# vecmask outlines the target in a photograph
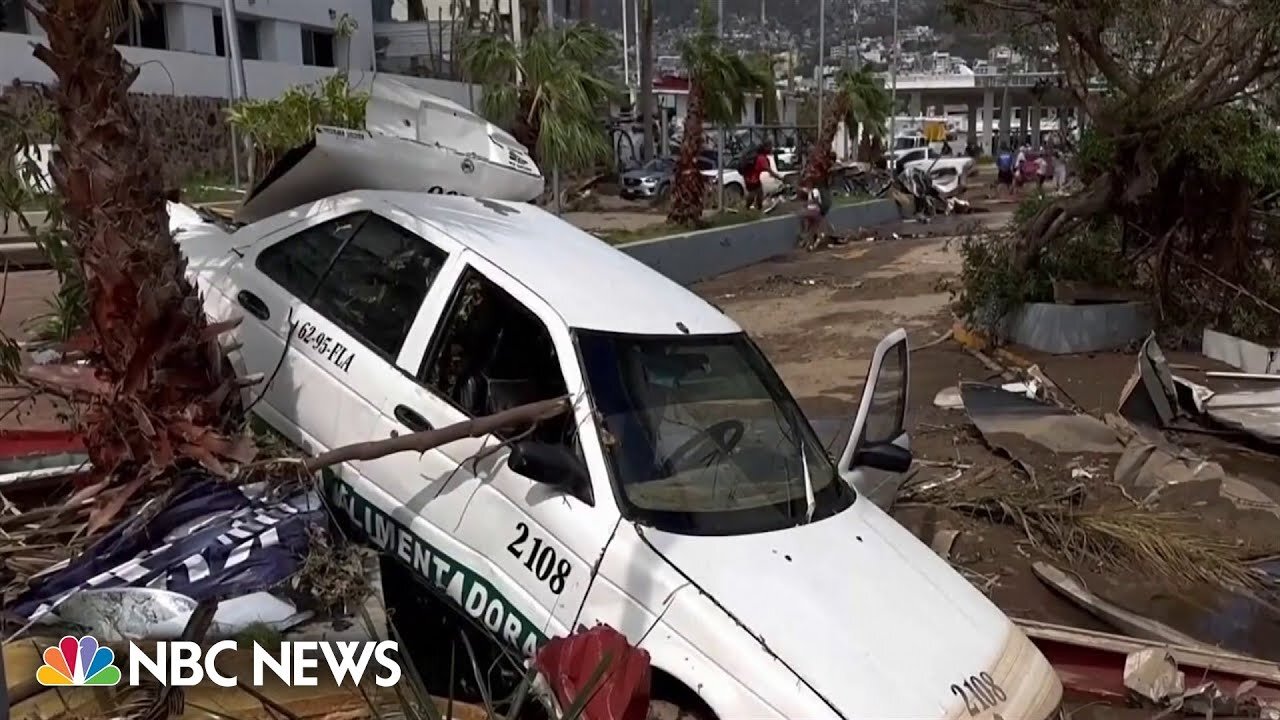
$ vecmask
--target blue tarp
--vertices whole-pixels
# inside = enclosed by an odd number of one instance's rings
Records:
[[[163,507],[122,522],[68,564],[33,580],[30,589],[19,598],[9,610],[30,620],[42,616],[80,589],[132,586],[165,589],[199,600],[228,598],[269,589],[296,573],[308,550],[308,525],[326,523],[325,511],[316,497],[308,493],[283,501],[253,500],[237,487],[191,472],[173,479],[186,485]]]

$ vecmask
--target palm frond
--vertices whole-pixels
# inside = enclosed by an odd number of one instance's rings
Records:
[[[745,60],[722,42],[716,33],[716,20],[707,0],[703,0],[698,32],[682,40],[680,44],[681,54],[690,76],[702,92],[704,118],[716,124],[734,124],[741,118],[747,92],[759,89],[762,83],[758,72]]]
[[[837,90],[847,98],[847,116],[842,118],[851,129],[859,122],[863,124],[863,132],[875,138],[882,138],[886,133],[886,123],[892,111],[890,96],[880,79],[874,75],[867,66],[856,70],[843,70],[837,79]]]

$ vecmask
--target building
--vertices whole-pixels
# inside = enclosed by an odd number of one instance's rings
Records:
[[[396,32],[395,23],[374,23],[375,9],[382,18],[405,0],[234,0],[248,96],[258,98],[275,97],[294,85],[314,82],[340,69],[349,72],[355,86],[367,80],[379,67],[378,44],[389,50],[395,39],[375,40],[377,31]],[[222,17],[223,0],[140,0],[141,11],[120,34],[119,45],[126,59],[141,69],[132,91],[144,93],[221,98],[232,96]],[[31,54],[31,45],[43,34],[33,16],[23,9],[23,0],[0,0],[0,87],[16,81],[46,83],[53,80],[51,72]],[[425,79],[414,84],[464,104],[469,101],[466,85]],[[401,46],[404,55],[420,48],[410,43]]]

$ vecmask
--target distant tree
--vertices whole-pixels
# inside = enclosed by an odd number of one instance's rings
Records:
[[[611,152],[602,117],[617,88],[602,74],[608,60],[616,52],[612,38],[596,25],[577,23],[560,28],[540,30],[517,44],[507,35],[483,34],[468,39],[462,57],[468,75],[483,86],[482,112],[493,122],[513,129],[515,138],[528,147],[540,164],[563,170],[585,169],[609,158]]]
[[[1170,243],[1176,226],[1202,251],[1209,253],[1224,274],[1246,274],[1250,249],[1248,210],[1260,189],[1280,186],[1280,147],[1275,140],[1274,121],[1260,117],[1247,101],[1274,88],[1280,68],[1280,1],[1263,0],[948,0],[951,11],[968,24],[1009,32],[1023,49],[1045,49],[1063,74],[1064,87],[1089,123],[1077,165],[1086,187],[1078,193],[1047,203],[1026,227],[1016,260],[1024,268],[1034,265],[1043,249],[1105,215],[1119,216],[1130,243]],[[1159,251],[1172,258],[1173,249],[1166,246]]]
[[[823,121],[818,141],[811,150],[804,176],[806,182],[812,183],[826,176],[832,166],[830,152],[840,122],[844,121],[848,132],[856,133],[860,122],[864,137],[881,139],[887,131],[886,125],[891,111],[891,99],[882,82],[869,67],[863,67],[856,70],[843,69],[837,78],[837,87],[829,109]]]
[[[699,171],[697,160],[704,143],[703,125],[707,120],[720,125],[736,124],[742,116],[746,92],[761,87],[763,81],[744,59],[723,44],[716,31],[716,20],[708,0],[702,0],[698,31],[681,42],[681,54],[690,81],[688,106],[679,157],[677,161],[668,220],[676,224],[693,225],[700,223],[706,190],[704,178]]]

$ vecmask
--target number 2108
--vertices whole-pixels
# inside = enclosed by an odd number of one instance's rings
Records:
[[[571,569],[569,559],[559,558],[555,549],[540,538],[532,537],[532,547],[525,553],[525,544],[530,538],[530,528],[525,522],[519,522],[516,527],[519,536],[507,546],[508,551],[515,557],[522,560],[525,567],[532,572],[541,581],[545,582],[553,593],[558,595],[562,592]]]

